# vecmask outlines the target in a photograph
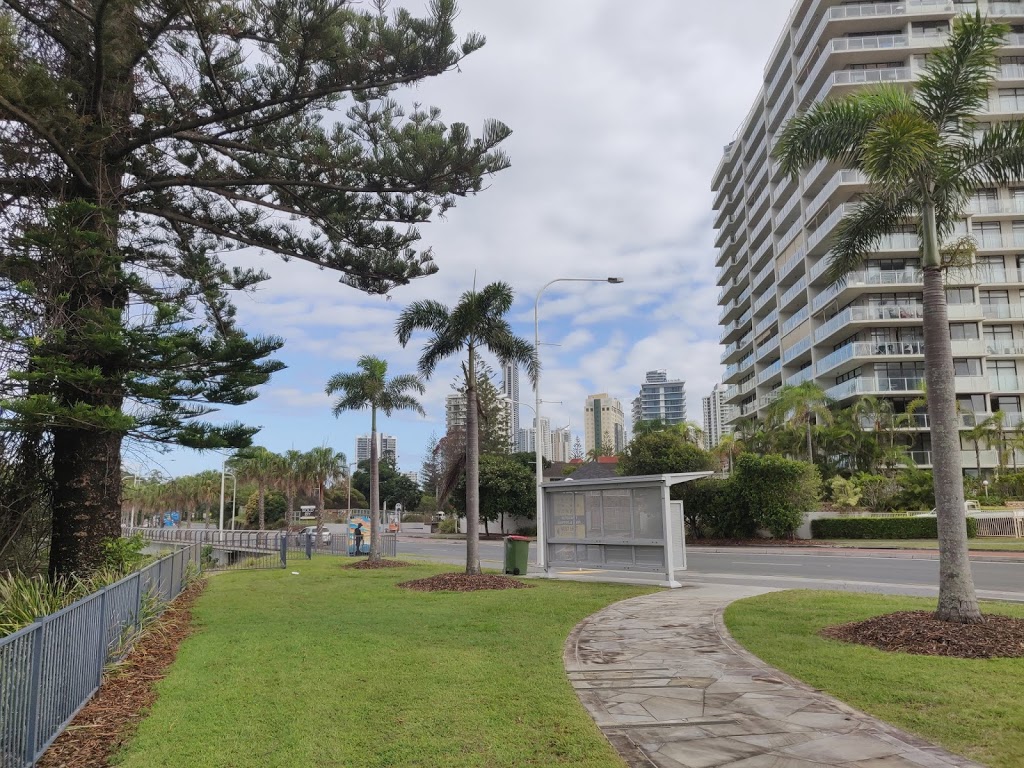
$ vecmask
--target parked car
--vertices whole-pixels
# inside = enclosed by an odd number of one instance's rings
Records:
[[[300,541],[304,542],[307,535],[315,538],[317,529],[317,526],[307,526],[299,532],[299,537]],[[323,545],[330,545],[331,541],[331,532],[325,528],[320,531],[320,538],[319,543]]]
[[[981,508],[980,503],[975,500],[965,500],[965,515],[969,516],[973,513],[980,512]],[[930,512],[914,515],[914,517],[937,517],[937,509],[933,508]]]

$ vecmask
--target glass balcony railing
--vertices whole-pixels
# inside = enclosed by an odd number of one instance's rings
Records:
[[[818,361],[815,367],[816,375],[821,375],[854,358],[863,357],[920,356],[924,354],[924,342],[855,342],[847,345],[835,351]]]
[[[807,320],[810,315],[810,307],[805,305],[795,314],[782,323],[782,331],[783,335],[788,334],[802,323]]]
[[[785,382],[786,385],[795,386],[799,384],[812,379],[813,377],[813,368],[810,366],[787,378]]]
[[[756,324],[754,331],[755,337],[778,322],[778,310],[776,309],[771,312],[764,318]]]
[[[776,335],[772,337],[757,349],[755,357],[758,361],[779,348],[779,336]]]
[[[857,377],[827,389],[826,394],[833,399],[837,400],[863,394],[906,393],[913,393],[922,391],[924,377],[882,378],[863,378]]]
[[[987,319],[1024,319],[1024,305],[1019,303],[1013,304],[983,304],[981,308],[983,316]]]
[[[905,305],[867,306],[857,306],[849,307],[832,318],[826,323],[815,331],[815,343],[823,341],[849,323],[884,320],[911,320],[923,318],[923,305],[917,304]]]
[[[807,277],[805,276],[799,280],[784,293],[781,299],[781,306],[786,307],[794,300],[801,297],[805,298],[805,294],[807,285]]]
[[[783,363],[786,364],[805,352],[811,348],[811,337],[808,335],[784,351],[782,357]]]
[[[757,383],[759,384],[763,383],[781,372],[781,360],[778,360],[758,374],[757,379]]]

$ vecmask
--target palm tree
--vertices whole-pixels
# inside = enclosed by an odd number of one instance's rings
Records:
[[[294,510],[294,499],[297,491],[305,484],[308,479],[306,475],[307,464],[305,460],[306,454],[294,449],[290,449],[281,456],[280,476],[278,483],[286,498],[286,508],[285,517],[286,523],[291,521],[291,516]]]
[[[432,334],[423,349],[418,368],[425,378],[429,378],[439,362],[467,350],[467,358],[464,365],[467,413],[466,436],[466,470],[467,574],[481,573],[479,558],[479,418],[477,398],[477,355],[482,348],[488,349],[503,364],[514,363],[524,366],[532,382],[536,385],[539,368],[536,352],[530,343],[514,334],[505,316],[513,304],[514,295],[510,285],[497,281],[478,291],[474,288],[462,294],[458,303],[451,309],[434,300],[416,301],[403,310],[396,325],[396,334],[400,343],[405,347],[417,329],[423,329]]]
[[[410,392],[422,395],[426,390],[418,375],[404,374],[387,379],[388,364],[385,360],[371,355],[365,355],[357,362],[358,372],[336,374],[329,379],[326,388],[327,395],[341,394],[332,405],[332,411],[336,418],[345,411],[369,408],[371,412],[371,429],[370,452],[371,477],[369,505],[371,509],[370,522],[370,547],[369,560],[374,563],[381,559],[379,479],[379,462],[377,434],[377,412],[389,417],[396,411],[411,410],[425,416],[425,411],[419,402]]]
[[[976,423],[974,427],[963,432],[962,438],[973,442],[976,459],[976,468],[980,479],[981,476],[980,444],[983,440],[989,446],[992,433],[992,424],[990,418]]]
[[[259,530],[265,530],[266,521],[265,516],[265,498],[266,492],[280,475],[281,458],[264,447],[260,446],[255,446],[241,450],[228,463],[233,467],[240,477],[256,483],[258,498],[258,522]]]
[[[307,479],[314,487],[317,500],[316,509],[317,533],[315,541],[319,544],[320,540],[320,532],[323,526],[324,502],[324,492],[325,486],[339,481],[345,476],[347,468],[347,459],[344,453],[335,451],[327,446],[319,446],[302,455],[299,475]],[[371,526],[376,516],[374,514],[371,518]]]
[[[806,381],[794,386],[788,385],[778,390],[778,396],[768,408],[769,420],[776,425],[790,424],[795,427],[804,426],[806,435],[807,461],[814,462],[812,437],[813,425],[816,419],[828,424],[832,423],[833,415],[829,407],[831,402],[824,390],[812,381]]]
[[[824,159],[841,162],[864,173],[872,187],[838,226],[827,276],[838,284],[876,249],[882,237],[913,221],[918,221],[923,273],[925,362],[940,550],[940,593],[936,618],[967,623],[981,621],[968,555],[961,458],[955,403],[954,375],[942,270],[971,248],[962,241],[954,246],[951,260],[941,249],[942,240],[951,236],[976,188],[993,183],[1004,183],[1024,177],[1024,122],[996,123],[984,132],[976,131],[977,117],[986,107],[997,61],[997,51],[1010,27],[985,21],[979,13],[956,18],[947,46],[930,53],[913,93],[895,85],[880,85],[839,99],[821,102],[788,122],[775,151],[785,172],[795,175],[804,167]]]
[[[728,470],[731,475],[733,467],[733,461],[736,456],[743,452],[745,448],[742,440],[735,434],[723,434],[716,446],[712,448],[712,454],[716,456],[720,462],[726,458],[728,462]]]

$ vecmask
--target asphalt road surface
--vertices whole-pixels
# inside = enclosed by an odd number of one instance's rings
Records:
[[[738,549],[734,552],[688,551],[686,572],[677,572],[676,578],[681,581],[715,581],[787,588],[841,589],[913,594],[933,594],[938,581],[938,560],[921,558],[910,559],[867,553],[862,555],[789,552],[782,554],[764,554]],[[971,561],[976,586],[983,597],[1019,600],[1024,601],[1024,562],[999,562]],[[465,542],[460,540],[439,540],[402,536],[398,544],[399,556],[406,554],[454,564],[465,562]],[[504,547],[501,542],[483,541],[480,545],[482,565],[486,568],[501,568]],[[535,548],[531,545],[530,562],[535,561]]]

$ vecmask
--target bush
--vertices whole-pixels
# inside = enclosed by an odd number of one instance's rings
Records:
[[[685,519],[693,538],[749,539],[755,535],[757,527],[736,482],[731,479],[706,479],[686,484],[683,491]]]
[[[835,476],[830,480],[831,497],[834,504],[839,507],[853,508],[857,507],[861,499],[861,494],[860,489],[854,481],[846,479],[840,476]]]
[[[908,517],[902,518],[825,518],[811,521],[812,538],[817,539],[937,539],[937,520],[933,517]],[[967,537],[974,538],[977,532],[977,521],[973,518],[967,518]]]
[[[530,526],[521,526],[517,531],[517,535],[528,536],[536,537],[537,533],[537,528],[535,524]]]
[[[284,493],[274,490],[265,491],[264,503],[265,525],[267,529],[273,529],[273,524],[280,520],[284,522],[287,503]],[[257,527],[259,522],[259,513],[258,492],[254,491],[246,502],[244,508],[246,525],[251,528]]]
[[[900,472],[897,478],[899,490],[892,502],[893,508],[904,510],[929,510],[935,507],[934,488],[932,472],[911,467]]]
[[[776,538],[791,537],[803,520],[803,515],[814,508],[819,496],[821,480],[817,467],[806,462],[792,460],[774,455],[759,456],[751,454],[743,454],[736,460],[736,470],[732,479],[758,527],[767,529]]]
[[[141,533],[128,538],[114,538],[105,540],[102,544],[103,556],[103,567],[122,574],[127,574],[138,569],[147,558],[142,552],[146,545]]]
[[[900,486],[895,479],[880,475],[862,473],[856,476],[856,481],[861,490],[861,501],[869,509],[874,512],[882,512],[894,509],[896,500],[900,491]]]
[[[458,533],[458,519],[453,516],[448,516],[441,521],[438,527],[438,532],[442,534],[453,534]]]

